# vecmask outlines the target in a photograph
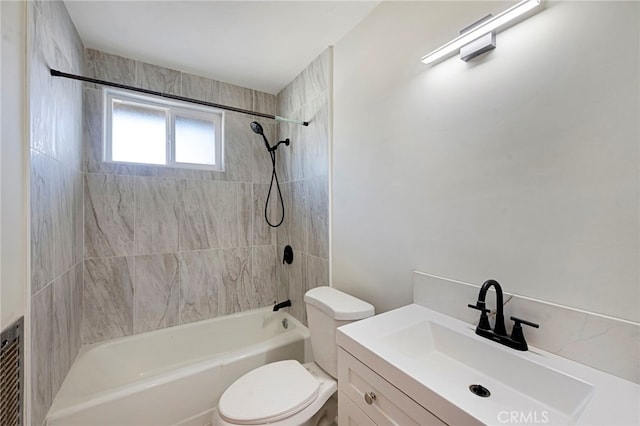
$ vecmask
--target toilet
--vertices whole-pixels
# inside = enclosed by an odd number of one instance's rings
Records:
[[[213,419],[213,426],[258,425],[268,424],[278,426],[288,425],[327,426],[333,424],[337,413],[337,403],[334,395],[337,390],[337,358],[336,329],[340,326],[375,315],[373,305],[330,287],[318,287],[308,291],[304,297],[306,308],[312,349],[315,361],[303,364],[295,360],[288,360],[271,363],[253,370],[236,380],[222,395]]]

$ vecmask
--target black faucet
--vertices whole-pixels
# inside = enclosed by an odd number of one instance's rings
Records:
[[[524,324],[538,329],[540,325],[514,317],[509,318],[515,322],[512,331],[510,338],[507,334],[504,321],[503,306],[503,294],[501,286],[497,281],[491,279],[484,282],[481,288],[476,305],[469,304],[468,307],[482,311],[481,316],[475,332],[479,335],[517,350],[525,351],[529,349],[525,340],[521,325]],[[485,300],[487,292],[492,285],[496,293],[496,311],[494,328],[492,329],[487,315],[490,311],[486,306]]]
[[[277,311],[282,308],[289,307],[292,305],[290,300],[288,299],[284,301],[276,304],[274,305],[273,310],[274,312]]]

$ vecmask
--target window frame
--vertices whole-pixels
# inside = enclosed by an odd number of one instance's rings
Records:
[[[193,169],[199,169],[224,172],[224,135],[225,111],[218,109],[164,98],[152,95],[144,95],[129,91],[109,88],[103,88],[103,138],[102,161],[106,163],[138,165],[155,167]],[[153,109],[165,111],[165,134],[166,164],[145,163],[137,162],[117,161],[112,159],[112,149],[113,143],[112,136],[113,110],[112,106],[114,100]],[[176,116],[209,121],[214,122],[214,158],[215,164],[177,162],[175,156],[176,152],[175,129]]]

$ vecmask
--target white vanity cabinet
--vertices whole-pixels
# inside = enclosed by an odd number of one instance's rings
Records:
[[[426,426],[446,424],[397,388],[391,383],[368,367],[342,348],[339,348],[338,358],[339,410],[339,426],[345,426],[358,425],[362,426],[375,425],[422,425]]]

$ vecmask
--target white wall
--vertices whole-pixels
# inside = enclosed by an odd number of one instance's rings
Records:
[[[26,203],[25,126],[25,39],[25,2],[6,2],[1,2],[2,38],[0,91],[1,95],[1,150],[0,154],[1,186],[1,242],[0,255],[1,319],[0,328],[3,329],[25,313],[26,283]]]
[[[454,37],[460,29],[488,13],[504,10],[509,2],[395,2],[382,4],[334,48],[334,134],[332,188],[332,285],[373,302],[379,312],[411,302],[411,270],[416,270],[476,284],[495,277],[508,292],[635,321],[639,321],[639,73],[640,5],[636,2],[546,2],[544,11],[497,35],[497,49],[469,64],[453,58],[432,67],[422,65],[418,58]]]

